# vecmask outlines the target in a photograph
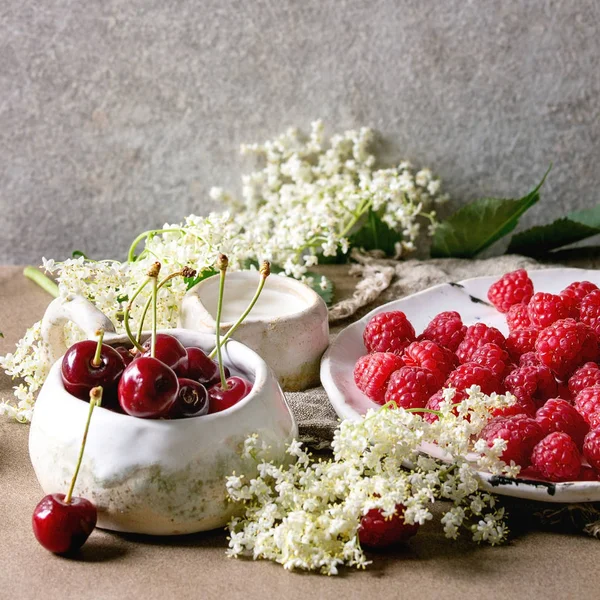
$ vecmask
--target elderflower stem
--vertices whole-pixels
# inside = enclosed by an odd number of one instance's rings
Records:
[[[146,238],[152,235],[167,233],[180,233],[183,235],[191,235],[205,243],[208,243],[201,236],[192,232],[188,229],[181,227],[172,228],[149,230],[142,233],[135,238],[130,247],[128,253],[127,262],[135,262],[139,257],[135,258],[135,250],[139,243]]]
[[[222,390],[227,390],[228,388],[225,376],[221,350],[220,331],[220,327],[224,290],[226,272],[228,265],[228,260],[226,256],[220,253],[217,262],[217,266],[220,272],[219,290],[217,307],[216,322],[216,346],[221,384]]]
[[[59,296],[59,290],[57,284],[44,274],[38,269],[32,266],[26,266],[23,272],[23,275],[35,283],[45,291],[56,298]]]
[[[218,351],[217,348],[222,347],[233,334],[238,327],[246,318],[253,308],[260,296],[267,278],[270,274],[270,264],[268,261],[264,261],[261,266],[260,271],[260,278],[258,286],[253,298],[245,310],[235,323],[229,330],[220,342],[220,344],[217,338],[217,346],[213,349],[209,355],[209,358],[213,359],[215,355]],[[217,327],[217,331],[221,328]]]
[[[65,504],[70,504],[74,489],[79,472],[86,444],[91,418],[95,407],[101,405],[103,390],[104,389],[100,386],[90,389],[90,397],[89,410],[86,422],[79,454],[77,461],[75,470],[67,493],[64,500]]]

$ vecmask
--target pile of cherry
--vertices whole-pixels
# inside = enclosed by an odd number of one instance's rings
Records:
[[[517,398],[515,404],[493,412],[492,419],[479,435],[491,446],[496,438],[507,441],[502,457],[506,463],[514,462],[522,467],[521,476],[553,481],[599,480],[600,474],[600,288],[589,281],[574,282],[558,294],[534,291],[534,286],[526,271],[521,269],[507,274],[489,288],[488,299],[501,312],[506,314],[509,333],[506,337],[497,329],[480,322],[467,327],[457,312],[449,311],[438,314],[418,337],[404,313],[398,311],[376,314],[367,325],[363,337],[368,354],[357,361],[354,370],[354,380],[359,389],[377,404],[392,403],[402,408],[437,410],[443,398],[443,388],[456,389],[453,403],[459,403],[465,396],[465,390],[476,384],[486,394],[509,392]],[[429,421],[439,418],[434,412],[423,412],[423,418]]]
[[[144,345],[145,352],[134,352],[123,346],[112,347],[99,341],[86,340],[72,345],[63,357],[61,369],[63,383],[67,391],[78,398],[88,400],[91,389],[99,385],[104,389],[102,407],[140,418],[152,418],[173,419],[201,416],[222,411],[232,406],[248,395],[252,387],[250,382],[238,376],[231,376],[225,366],[227,389],[221,385],[218,363],[210,358],[202,349],[195,347],[185,348],[178,339],[168,334],[161,333],[156,335],[155,357],[151,357],[150,338]]]

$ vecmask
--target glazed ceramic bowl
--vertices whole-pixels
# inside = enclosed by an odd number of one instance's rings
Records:
[[[289,277],[272,275],[267,279],[259,301],[239,328],[233,334],[234,338],[256,351],[271,367],[285,391],[300,391],[319,384],[320,359],[329,342],[328,316],[326,304],[320,296],[307,286]],[[180,315],[180,325],[185,328],[214,334],[216,330],[215,318],[218,292],[219,276],[214,276],[204,280],[188,291],[182,303]],[[259,276],[258,271],[240,271],[228,274],[226,279],[221,327],[222,336],[228,331],[248,304],[258,286]]]
[[[256,460],[242,457],[244,441],[253,433],[267,449],[263,456],[266,460],[285,461],[285,447],[297,434],[297,428],[277,380],[265,362],[253,351],[239,342],[231,341],[224,351],[224,361],[233,373],[246,377],[254,385],[250,394],[236,405],[220,413],[173,421],[141,419],[99,408],[93,414],[83,461],[74,493],[92,500],[98,508],[98,526],[111,530],[159,535],[183,534],[213,529],[225,525],[232,515],[233,507],[226,499],[225,480],[233,472],[251,477],[256,473]],[[31,460],[37,477],[45,493],[65,492],[74,471],[88,410],[88,404],[72,396],[63,388],[59,359],[53,366],[37,400],[30,431],[29,446]],[[181,329],[167,330],[185,346],[197,346],[208,352],[215,344],[214,336]],[[57,300],[48,320],[70,310]],[[126,342],[126,337],[110,334],[105,337],[110,344]],[[94,313],[89,308],[83,309],[93,325]],[[54,323],[60,323],[62,318],[54,318]],[[77,301],[78,308],[86,303]]]

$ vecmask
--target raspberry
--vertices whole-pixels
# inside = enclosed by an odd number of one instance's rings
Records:
[[[431,395],[439,389],[440,385],[436,376],[430,370],[420,367],[407,367],[405,366],[393,373],[390,378],[385,395],[385,402],[393,402],[398,406],[406,409],[413,408],[424,408]]]
[[[404,349],[415,339],[415,332],[413,327],[403,312],[399,311],[392,311],[378,314],[371,318],[364,331],[363,336],[364,343],[368,352],[392,352],[400,355]]]
[[[571,318],[558,321],[541,331],[535,345],[536,352],[541,362],[549,367],[559,379],[565,379],[572,374],[579,365],[586,362],[595,360],[598,355],[598,341],[593,331],[583,323],[577,323]]]
[[[440,405],[444,399],[444,389],[438,391],[432,396],[431,396],[426,405],[426,408],[432,410],[439,410]],[[468,396],[465,392],[456,390],[452,399],[452,404],[457,404],[463,401]],[[431,423],[438,420],[438,415],[431,413],[422,413],[423,419]],[[458,413],[456,407],[451,411],[457,415]]]
[[[568,381],[569,390],[574,397],[576,395],[585,388],[591,387],[596,385],[600,385],[600,369],[596,363],[592,362],[588,362],[575,371]]]
[[[523,366],[540,365],[542,364],[539,359],[535,352],[526,352],[520,356],[519,361],[519,366]]]
[[[562,291],[561,290],[560,295],[563,299],[578,315],[579,313],[581,302],[589,293],[599,289],[596,285],[588,281],[579,281],[571,284]]]
[[[531,327],[531,321],[529,317],[527,304],[516,304],[510,308],[507,314],[506,319],[510,332],[520,329],[529,328]]]
[[[381,353],[377,352],[361,357],[356,363],[354,369],[354,381],[359,389],[372,400],[380,404],[385,402],[384,398],[387,384],[392,373],[404,366],[402,359],[393,353]]]
[[[394,544],[406,541],[417,533],[419,527],[419,523],[411,524],[407,524],[404,520],[405,507],[401,504],[397,504],[395,514],[390,518],[386,519],[380,509],[371,509],[362,518],[358,530],[359,543],[363,546],[377,548],[384,548]]]
[[[562,399],[549,399],[537,412],[535,418],[540,425],[545,435],[555,432],[561,432],[569,435],[578,448],[582,447],[584,437],[589,430],[589,426],[584,419],[571,404]]]
[[[573,312],[560,296],[543,292],[537,292],[531,299],[528,305],[528,313],[532,326],[541,329],[547,327],[557,321],[568,318],[573,316]]]
[[[434,317],[417,340],[428,340],[436,342],[437,344],[454,352],[463,339],[467,328],[463,324],[459,313],[452,311],[448,311],[440,313]]]
[[[482,345],[474,352],[471,358],[471,362],[487,367],[498,380],[502,381],[506,375],[507,370],[511,364],[508,353],[496,344],[492,343]]]
[[[440,346],[434,342],[424,340],[411,343],[405,350],[402,358],[406,366],[416,366],[426,368],[436,375],[440,384],[441,385],[455,366],[456,360],[456,356],[449,350]]]
[[[597,334],[600,334],[600,290],[595,290],[588,294],[581,300],[580,309],[580,320],[591,327]]]
[[[585,437],[583,445],[583,454],[588,462],[596,471],[600,472],[600,430],[591,430]]]
[[[500,393],[501,389],[501,384],[489,369],[476,363],[469,362],[461,365],[450,374],[443,387],[450,387],[460,391],[468,389],[473,385],[479,386],[483,394]]]
[[[494,439],[501,438],[507,442],[507,446],[500,458],[508,464],[512,461],[524,468],[530,464],[531,453],[534,447],[544,436],[538,423],[532,418],[522,415],[515,416],[495,418],[487,424],[479,434],[480,438],[486,440],[489,446],[493,446]]]
[[[553,432],[545,437],[534,447],[531,458],[531,462],[534,469],[545,479],[551,481],[565,481],[576,480],[579,474],[581,467],[581,455],[576,445],[567,433],[559,432]]]
[[[489,326],[481,322],[479,322],[467,328],[464,338],[458,347],[456,353],[460,363],[465,363],[470,361],[472,355],[476,349],[488,343],[494,343],[505,349],[505,339],[501,332],[497,329]]]
[[[578,393],[574,400],[574,407],[579,412],[586,422],[592,424],[592,420],[596,424],[598,417],[593,416],[600,413],[600,385],[596,385],[585,389]]]
[[[492,410],[492,417],[507,417],[517,415],[523,415],[534,418],[536,411],[536,405],[532,399],[527,397],[522,399],[518,399],[515,403],[509,406]]]
[[[510,355],[514,360],[518,360],[522,355],[531,352],[535,351],[535,343],[539,334],[539,330],[534,328],[525,328],[516,330],[510,332],[506,340],[506,347]]]
[[[515,304],[528,303],[533,295],[534,289],[533,283],[524,269],[521,269],[508,273],[499,280],[490,286],[488,293],[488,299],[500,312],[505,313]]]
[[[504,383],[506,390],[513,394],[523,403],[530,398],[539,408],[547,399],[557,396],[557,385],[553,375],[548,367],[541,365],[530,365],[532,366],[519,367],[513,371],[505,378]]]
[[[577,481],[598,481],[598,473],[591,467],[582,464]]]

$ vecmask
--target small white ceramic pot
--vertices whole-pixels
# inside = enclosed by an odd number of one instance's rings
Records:
[[[314,290],[294,279],[272,274],[266,281],[261,297],[249,315],[235,332],[233,338],[245,344],[257,352],[272,368],[284,390],[289,391],[300,391],[319,384],[320,360],[329,343],[328,313],[325,302]],[[214,334],[216,330],[215,318],[219,283],[219,275],[204,280],[188,291],[183,300],[180,313],[180,325],[185,328]],[[258,271],[240,271],[227,273],[221,328],[222,335],[228,331],[249,303],[258,285],[259,275]]]
[[[255,352],[238,342],[230,342],[224,351],[224,362],[232,371],[245,377],[254,384],[251,393],[235,406],[220,413],[181,420],[148,420],[115,413],[101,407],[94,410],[83,460],[74,494],[92,500],[98,508],[98,526],[111,530],[159,535],[183,534],[213,529],[225,525],[232,515],[232,505],[226,501],[226,477],[234,472],[251,477],[256,473],[256,460],[241,457],[244,441],[254,433],[268,448],[264,458],[281,463],[286,460],[285,445],[297,435],[297,428],[277,380],[266,364]],[[37,400],[30,431],[29,446],[31,460],[37,477],[45,493],[66,492],[75,467],[89,404],[72,396],[63,388],[59,359],[53,366]],[[214,336],[180,329],[167,330],[186,346],[197,346],[208,352],[215,344]],[[63,315],[69,312],[68,302],[56,300],[47,322],[59,324]],[[93,307],[81,308],[88,301],[77,300],[74,312],[86,314],[90,326],[96,325]],[[126,342],[126,337],[109,334],[105,338],[110,344]],[[55,351],[60,338],[56,335],[47,339],[49,352]],[[86,327],[85,320],[78,318],[79,324]]]

